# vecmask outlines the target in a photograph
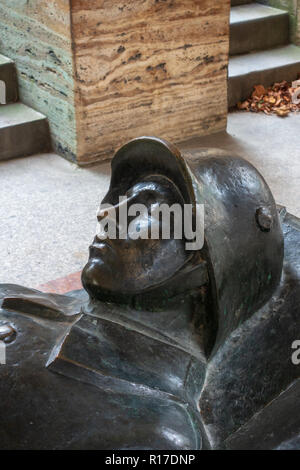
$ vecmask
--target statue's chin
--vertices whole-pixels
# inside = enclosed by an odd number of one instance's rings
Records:
[[[83,286],[92,297],[96,297],[100,295],[102,291],[105,292],[109,292],[113,290],[113,281],[109,270],[106,265],[101,259],[90,259],[83,269],[81,277]]]
[[[91,298],[102,301],[119,302],[124,302],[128,296],[122,293],[122,288],[116,280],[116,276],[112,273],[110,265],[109,265],[100,259],[91,258],[85,266],[82,272],[81,278],[83,286]]]
[[[111,271],[111,266],[106,264],[100,259],[90,258],[88,262],[83,269],[81,278],[83,286],[88,293],[91,299],[110,302],[126,304],[131,303],[131,298],[137,294],[135,286],[130,285],[130,280],[116,280],[116,273]]]

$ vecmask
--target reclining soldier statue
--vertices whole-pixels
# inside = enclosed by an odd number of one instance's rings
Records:
[[[149,239],[127,237],[112,239],[97,236],[90,248],[89,260],[82,273],[83,290],[71,292],[66,295],[46,294],[33,289],[7,284],[0,285],[0,339],[6,348],[6,364],[0,365],[0,448],[8,449],[243,449],[300,448],[300,414],[297,407],[300,394],[300,361],[292,360],[300,333],[300,221],[275,204],[266,182],[253,166],[241,158],[216,149],[203,149],[183,155],[171,144],[153,137],[141,137],[126,144],[113,156],[110,188],[103,202],[120,211],[119,196],[123,196],[129,205],[142,204],[148,208],[161,204],[191,205],[194,225],[198,206],[204,205],[204,243],[200,250],[188,250],[185,238]],[[160,228],[161,220],[148,218],[143,224],[154,223]]]

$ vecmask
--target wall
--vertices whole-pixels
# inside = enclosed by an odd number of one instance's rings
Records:
[[[76,142],[76,130],[74,104],[72,51],[71,47],[70,8],[69,0],[0,0],[0,52],[16,61],[20,91],[20,98],[24,103],[45,114],[49,120],[53,144],[56,151],[70,159],[75,159],[77,151]]]
[[[77,153],[78,162],[82,164],[109,157],[121,144],[134,137],[142,135],[157,135],[176,142],[195,136],[216,132],[226,128],[227,104],[227,75],[229,28],[228,23],[230,4],[229,0],[112,0],[71,0],[72,22],[72,33],[74,44],[78,146]]]

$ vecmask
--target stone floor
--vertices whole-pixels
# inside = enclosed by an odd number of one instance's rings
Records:
[[[107,163],[88,168],[79,168],[58,156],[53,154],[43,154],[0,163],[0,251],[1,255],[0,274],[0,283],[9,282],[35,287],[53,280],[81,270],[87,259],[89,245],[95,232],[97,208],[108,186],[110,169]],[[181,146],[183,149],[201,146],[224,148],[244,156],[259,169],[269,184],[278,203],[286,205],[289,211],[300,217],[300,147],[299,143],[300,113],[283,119],[271,116],[234,112],[229,115],[228,124],[228,132],[194,140]]]

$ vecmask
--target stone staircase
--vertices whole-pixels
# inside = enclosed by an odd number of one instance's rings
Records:
[[[231,0],[230,35],[230,53],[229,68],[228,101],[230,107],[247,98],[255,85],[261,84],[266,87],[283,80],[294,81],[300,74],[300,48],[289,43],[289,16],[287,12],[247,0]]]
[[[47,118],[42,114],[19,102],[17,76],[14,62],[0,54],[0,161],[7,159],[26,156],[50,150],[50,138]]]

